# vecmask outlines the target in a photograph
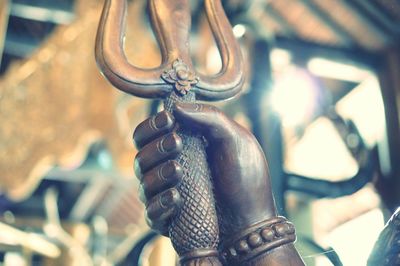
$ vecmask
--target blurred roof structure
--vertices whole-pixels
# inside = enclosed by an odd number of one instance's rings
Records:
[[[256,5],[258,13],[263,13],[259,16],[261,24],[265,29],[276,37],[288,41],[298,41],[338,48],[360,50],[370,52],[376,52],[390,46],[400,39],[400,2],[395,0],[372,0],[368,1],[360,0],[262,0],[243,1],[232,0],[223,2],[231,18],[235,13]],[[52,30],[55,26],[69,24],[74,18],[74,0],[6,0],[9,17],[0,72],[3,73],[9,62],[16,58],[24,58],[30,55],[33,51]]]
[[[275,35],[292,39],[298,39],[311,42],[335,47],[363,49],[369,51],[378,51],[390,45],[399,40],[400,34],[400,2],[393,0],[373,0],[369,1],[357,0],[339,0],[335,1],[329,0],[299,0],[295,1],[287,0],[280,0],[278,1],[270,1],[265,4],[263,24],[275,34]]]

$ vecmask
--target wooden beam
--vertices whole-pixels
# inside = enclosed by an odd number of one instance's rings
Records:
[[[300,0],[300,1],[308,10],[315,17],[320,21],[320,23],[325,25],[326,26],[334,33],[341,43],[348,47],[351,47],[355,45],[355,43],[353,37],[345,30],[331,17],[327,14],[312,1],[310,0]]]
[[[381,39],[385,44],[389,43],[392,39],[392,36],[389,35],[382,31],[373,21],[360,11],[360,10],[354,3],[354,2],[346,0],[337,0],[342,6],[349,10],[353,14],[354,18],[361,22],[369,31],[375,35],[375,38]]]
[[[365,15],[365,16],[370,18],[377,26],[390,33],[398,34],[400,33],[400,29],[399,25],[395,21],[391,19],[389,15],[378,6],[374,1],[356,0],[348,0],[353,3],[354,6],[358,6],[358,10]]]
[[[266,14],[274,20],[283,28],[284,32],[287,36],[293,36],[297,35],[296,32],[295,28],[276,10],[269,4],[270,5],[266,5],[265,10]]]
[[[338,60],[344,62],[350,62],[358,64],[364,68],[376,69],[379,58],[378,55],[367,51],[360,48],[346,48],[333,46],[323,45],[317,43],[306,41],[299,39],[276,36],[274,45],[277,47],[288,50],[295,54],[301,55],[304,59],[315,57],[321,57],[337,61]]]

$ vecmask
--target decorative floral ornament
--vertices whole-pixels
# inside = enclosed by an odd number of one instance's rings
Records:
[[[180,59],[178,59],[173,62],[172,67],[171,69],[167,70],[166,70],[162,73],[162,77],[166,82],[174,84],[176,89],[180,94],[185,95],[190,90],[192,86],[198,83],[199,79],[195,74],[194,72],[190,70],[188,66]]]

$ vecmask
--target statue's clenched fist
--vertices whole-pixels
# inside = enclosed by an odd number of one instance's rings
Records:
[[[146,203],[148,223],[155,229],[166,235],[169,220],[179,211],[181,200],[179,193],[174,187],[179,182],[183,175],[181,167],[175,159],[182,150],[182,141],[176,132],[177,127],[183,127],[200,133],[206,140],[207,145],[206,150],[211,171],[216,199],[218,215],[223,220],[220,221],[222,234],[228,235],[259,221],[275,216],[276,212],[271,191],[267,166],[264,155],[252,134],[222,113],[215,107],[208,105],[179,103],[175,108],[173,114],[163,111],[141,123],[135,130],[134,139],[139,151],[135,160],[135,171],[141,182],[141,190],[142,200]]]

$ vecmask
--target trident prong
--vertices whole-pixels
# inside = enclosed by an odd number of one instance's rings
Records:
[[[190,57],[189,36],[191,22],[190,7],[187,0],[172,1],[166,0],[149,0],[149,8],[152,24],[161,52],[162,61],[160,66],[152,69],[142,69],[132,65],[128,61],[123,50],[123,40],[125,29],[125,20],[127,5],[127,0],[106,0],[98,30],[95,50],[97,62],[103,73],[114,86],[132,95],[147,98],[164,98],[171,93],[171,85],[165,82],[161,77],[164,70],[176,60],[181,59],[191,71],[193,67]],[[243,68],[241,56],[238,45],[232,32],[230,24],[223,10],[220,0],[205,0],[205,12],[222,60],[222,67],[220,72],[213,76],[207,76],[196,73],[200,80],[193,89],[197,99],[212,101],[230,98],[238,93],[243,83]]]

